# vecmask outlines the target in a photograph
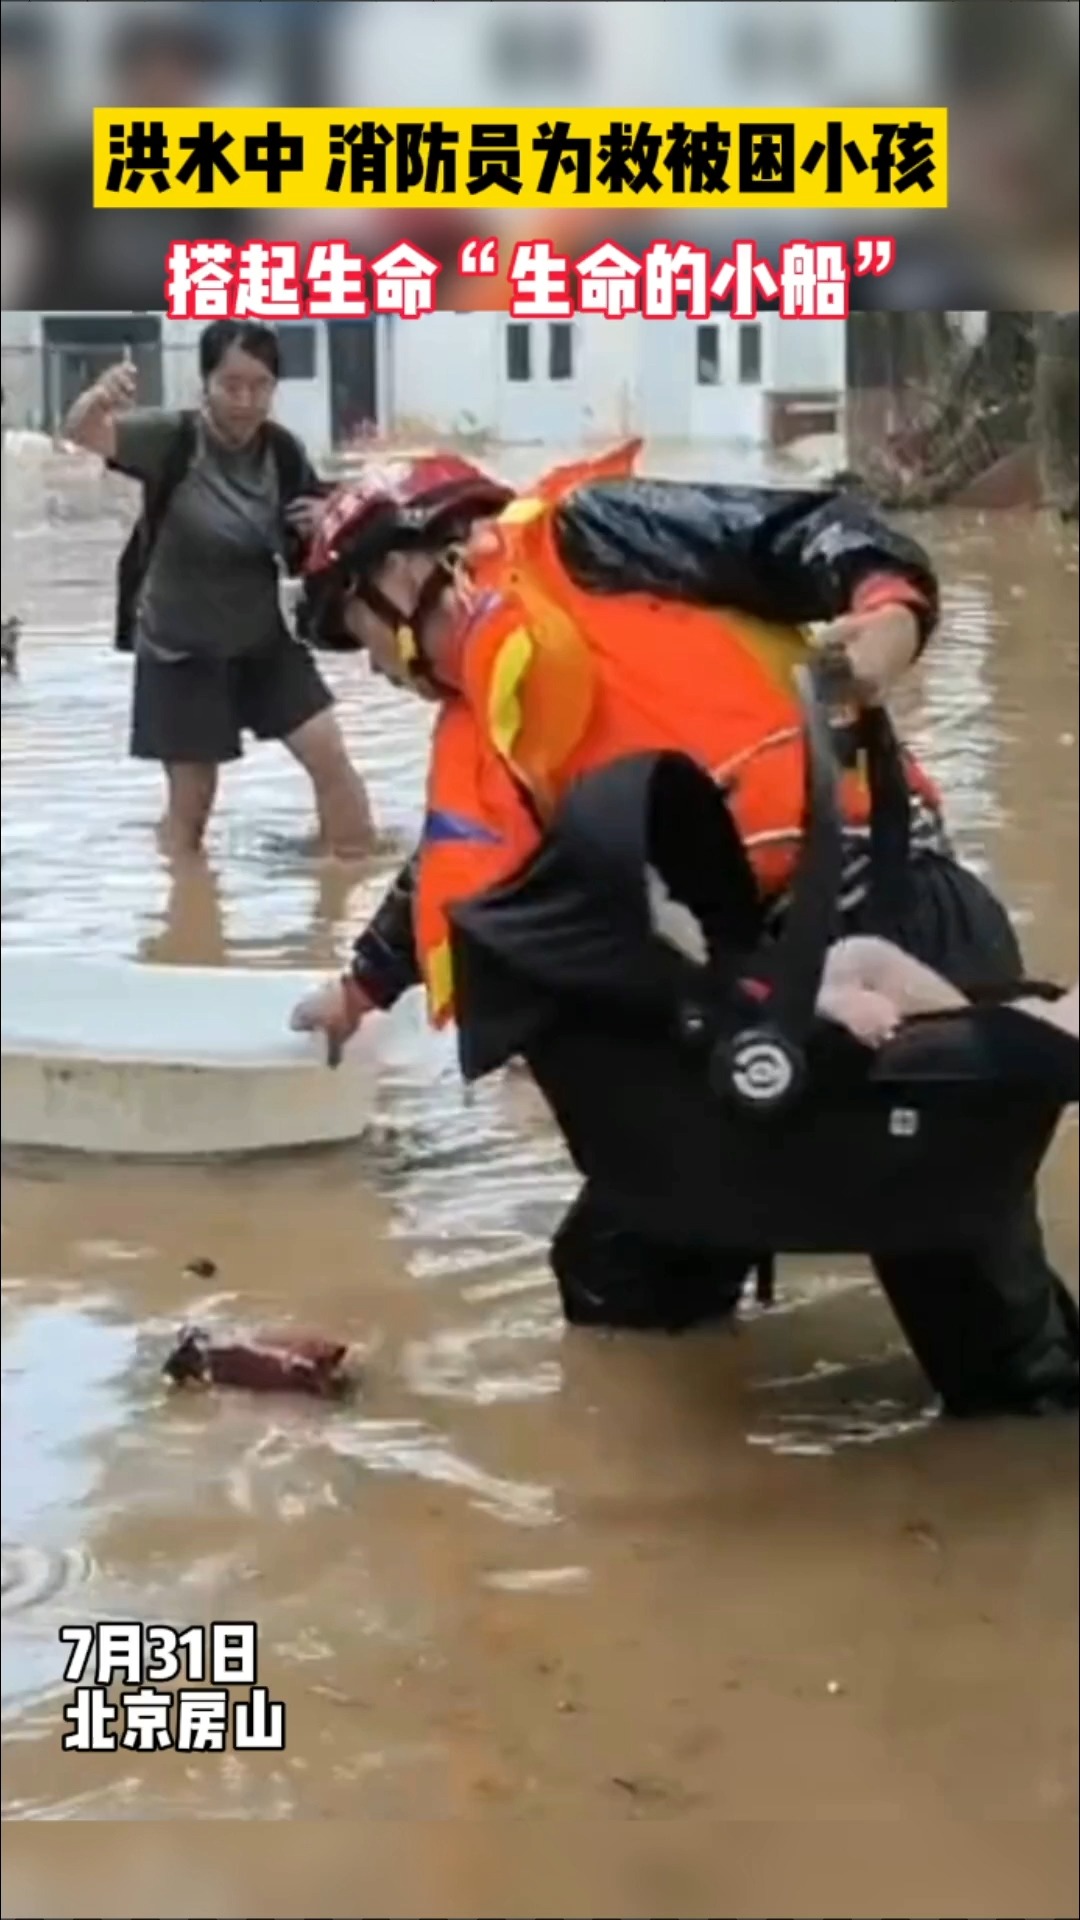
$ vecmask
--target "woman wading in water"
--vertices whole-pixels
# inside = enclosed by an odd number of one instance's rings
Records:
[[[278,341],[272,327],[225,319],[208,325],[199,341],[202,405],[198,414],[136,407],[136,369],[127,363],[113,367],[76,400],[65,423],[65,436],[143,486],[143,514],[119,569],[117,645],[136,654],[130,752],[164,767],[168,796],[161,841],[170,854],[199,851],[217,791],[219,767],[241,757],[243,734],[283,743],[312,780],[323,851],[345,859],[364,856],[373,846],[374,830],[365,787],[349,758],[329,691],[309,649],[290,633],[281,608],[281,579],[294,570],[321,513],[320,486],[301,443],[270,419],[280,367]]]

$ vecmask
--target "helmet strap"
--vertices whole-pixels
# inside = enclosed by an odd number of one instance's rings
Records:
[[[401,663],[410,677],[440,687],[424,645],[423,629],[435,607],[457,575],[455,555],[441,556],[420,589],[410,613],[398,606],[376,586],[368,582],[359,583],[355,590],[371,611],[393,631]]]

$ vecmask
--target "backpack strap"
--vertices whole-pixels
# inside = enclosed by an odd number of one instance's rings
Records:
[[[118,561],[115,642],[117,651],[132,653],[138,596],[170,501],[189,469],[197,446],[198,414],[187,409],[179,415],[176,433],[166,452],[156,479],[150,484],[143,482],[143,508]],[[127,471],[119,461],[109,461],[109,469],[122,473]]]
[[[269,446],[277,471],[280,504],[283,509],[292,501],[305,496],[318,497],[332,490],[318,478],[300,441],[287,429],[275,421],[269,421],[267,429]],[[302,536],[286,525],[284,556],[288,572],[296,578],[302,571],[307,543]]]
[[[288,504],[290,500],[315,491],[319,486],[302,445],[290,431],[275,421],[269,421],[267,429],[269,447],[276,466],[280,493],[283,504]]]

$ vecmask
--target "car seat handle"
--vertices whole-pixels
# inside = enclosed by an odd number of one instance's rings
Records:
[[[815,658],[809,669],[809,683],[799,690],[804,710],[814,702],[824,710],[835,761],[840,772],[862,772],[870,792],[870,891],[867,924],[882,935],[895,935],[908,903],[910,878],[911,796],[903,751],[886,707],[863,705],[847,655],[830,648]]]
[[[818,681],[811,668],[801,666],[795,670],[795,688],[801,705],[804,746],[804,783],[801,850],[786,915],[771,959],[770,1022],[790,1047],[801,1050],[812,1026],[827,952],[838,930],[844,854],[839,788],[840,770],[830,720],[831,693],[828,685]]]
[[[785,917],[773,954],[770,1017],[779,1034],[796,1050],[802,1050],[813,1023],[827,951],[843,929],[842,892],[845,867],[845,841],[840,782],[861,760],[870,795],[870,897],[865,924],[886,936],[894,931],[905,906],[909,878],[910,800],[902,753],[886,709],[855,706],[852,682],[838,672],[838,662],[831,658],[796,668],[794,682],[801,709],[804,744],[804,787],[801,852]]]

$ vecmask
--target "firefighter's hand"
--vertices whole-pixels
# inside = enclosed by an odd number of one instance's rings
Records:
[[[134,404],[137,392],[137,376],[135,366],[126,360],[106,370],[95,384],[94,392],[101,405],[112,411],[119,411]]]
[[[919,652],[920,628],[916,615],[907,606],[885,605],[872,611],[847,615],[831,623],[817,637],[817,645],[826,654],[843,654],[851,673],[854,694],[864,706],[883,706],[895,684],[913,664]]]
[[[365,1015],[372,1010],[373,1004],[358,983],[349,977],[328,982],[300,1001],[291,1013],[290,1026],[294,1031],[320,1033],[325,1036],[328,1065],[333,1068],[340,1064],[346,1044],[358,1030]]]

